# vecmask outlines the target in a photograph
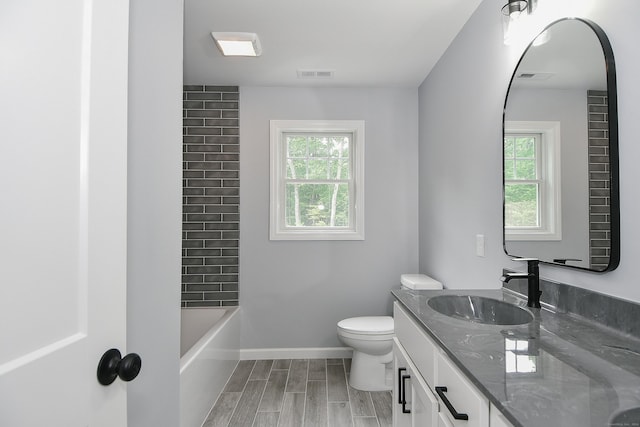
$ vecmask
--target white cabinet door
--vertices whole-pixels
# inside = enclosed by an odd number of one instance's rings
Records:
[[[438,422],[438,403],[436,398],[430,390],[429,387],[420,375],[417,370],[411,370],[411,389],[412,393],[411,400],[412,423],[413,427],[436,426]]]
[[[490,427],[514,427],[492,403],[490,406],[490,424],[489,422]]]
[[[0,2],[0,232],[0,425],[13,427],[50,426],[126,426],[126,386],[119,380],[108,388],[97,383],[96,368],[103,353],[111,347],[126,351],[126,190],[128,35],[128,0],[21,0]]]
[[[445,414],[441,412],[441,413],[438,414],[438,427],[453,427],[453,426],[450,422]]]
[[[410,413],[403,412],[403,408],[408,409],[411,397],[406,395],[405,391],[411,393],[410,386],[407,382],[407,379],[403,379],[403,376],[410,376],[410,369],[408,357],[396,338],[394,338],[393,348],[394,360],[394,372],[395,376],[392,400],[392,405],[393,423],[394,427],[408,427],[412,426],[412,418]],[[403,406],[403,400],[407,403]]]
[[[447,390],[440,389],[442,396],[437,396],[440,403],[440,412],[445,413],[452,426],[471,427],[486,427],[489,422],[489,403],[487,398],[483,396],[467,378],[449,359],[444,353],[438,352],[436,359],[436,383],[434,389],[438,394],[438,388],[443,387]],[[453,413],[464,414],[468,417],[468,420],[456,419]]]
[[[431,391],[418,370],[398,340],[394,337],[394,371],[396,375],[394,387],[393,400],[394,427],[402,427],[406,426],[421,427],[433,427],[437,426],[438,404],[437,400]]]

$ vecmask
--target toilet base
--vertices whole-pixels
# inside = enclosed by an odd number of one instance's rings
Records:
[[[376,356],[369,355],[355,350],[353,352],[351,368],[349,376],[349,385],[355,389],[363,391],[387,391],[392,389],[392,377],[391,373],[392,351],[386,355]]]

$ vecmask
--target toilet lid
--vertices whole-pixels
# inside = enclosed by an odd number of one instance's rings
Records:
[[[392,317],[388,316],[366,316],[364,317],[357,317],[345,319],[337,323],[338,327],[346,331],[355,332],[363,334],[386,333],[394,333],[394,321]]]

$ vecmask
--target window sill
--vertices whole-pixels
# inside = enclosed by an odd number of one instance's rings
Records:
[[[324,229],[322,230],[292,230],[280,231],[274,230],[270,232],[270,240],[283,240],[300,241],[304,240],[309,241],[355,241],[364,240],[364,232],[349,230],[330,230]]]

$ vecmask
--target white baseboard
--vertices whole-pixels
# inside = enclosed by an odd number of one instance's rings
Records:
[[[240,360],[259,360],[282,359],[307,359],[330,358],[351,358],[353,350],[348,347],[334,347],[330,348],[276,348],[254,349],[240,349]]]

